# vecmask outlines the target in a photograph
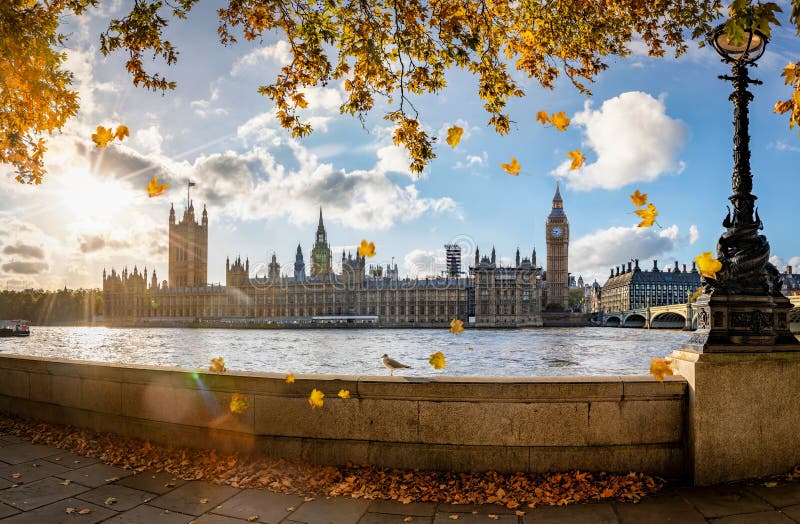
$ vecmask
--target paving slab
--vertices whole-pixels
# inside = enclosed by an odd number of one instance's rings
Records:
[[[472,504],[439,504],[437,507],[437,512],[464,513],[469,513],[471,514],[475,512],[482,515],[489,514],[515,514],[515,510],[509,509],[504,506],[493,504],[486,504],[482,505]]]
[[[8,464],[17,464],[40,459],[58,453],[59,449],[49,446],[26,443],[19,443],[6,446],[0,448],[0,460]]]
[[[64,486],[59,479],[53,477],[49,477],[29,484],[25,484],[10,488],[0,491],[0,501],[24,511],[28,511],[51,503],[60,500],[75,496],[89,490],[89,488],[74,483]]]
[[[164,471],[158,472],[150,470],[146,470],[141,472],[133,474],[123,479],[119,480],[116,484],[161,495],[170,491],[188,482],[177,478],[170,473]]]
[[[626,503],[612,503],[621,524],[637,524],[643,522],[650,524],[703,524],[707,522],[703,515],[681,497],[675,494],[659,495],[648,497],[636,504]]]
[[[100,462],[100,460],[96,458],[82,456],[71,452],[61,451],[61,452],[44,458],[44,460],[72,469],[77,469]]]
[[[226,516],[213,514],[206,514],[191,522],[199,524],[247,524],[247,521]]]
[[[42,460],[28,462],[12,465],[0,466],[0,478],[10,481],[16,484],[28,483],[60,473],[68,471],[68,469],[52,463]]]
[[[763,499],[773,506],[780,508],[788,506],[800,504],[800,482],[792,482],[769,488],[763,485],[750,486],[745,489],[750,492]]]
[[[7,445],[28,442],[28,441],[14,435],[6,434],[2,434],[4,435],[0,435],[0,447]]]
[[[191,481],[153,500],[149,504],[158,507],[186,514],[198,516],[214,508],[241,491],[228,485],[217,485],[202,481]]]
[[[118,512],[127,510],[150,501],[158,496],[152,493],[112,484],[108,484],[80,494],[77,498],[99,505]],[[115,501],[107,505],[105,502],[111,498]]]
[[[291,516],[291,520],[302,522],[309,524],[355,524],[363,515],[372,501],[367,500],[343,498],[318,498],[312,501],[303,503]]]
[[[249,489],[241,492],[224,502],[220,508],[213,509],[212,513],[240,519],[246,519],[252,516],[258,516],[257,522],[271,524],[280,522],[291,513],[287,508],[300,506],[304,501],[303,497],[292,495],[273,493],[261,490]]]
[[[102,521],[114,515],[113,511],[82,501],[70,498],[53,503],[28,512],[20,513],[3,520],[3,524],[94,524]],[[80,515],[78,511],[83,509],[91,509],[90,513]],[[65,512],[68,507],[76,508],[74,513]]]
[[[405,524],[409,522],[416,524],[432,524],[434,517],[432,516],[406,516],[395,514],[391,514],[368,512],[358,521],[358,524]],[[462,521],[449,521],[453,524]],[[413,520],[408,521],[407,518],[411,518]],[[486,520],[485,515],[482,519]],[[490,520],[487,522],[494,522]]]
[[[98,487],[118,480],[131,475],[133,471],[100,463],[97,463],[77,469],[57,474],[56,476],[63,479],[67,479],[90,487]]]
[[[556,524],[615,524],[620,522],[616,515],[610,502],[599,503],[577,504],[558,507],[549,506],[526,510],[526,514],[523,518],[524,524]]]
[[[773,509],[770,505],[754,495],[746,491],[742,487],[724,486],[713,486],[715,487],[683,489],[679,490],[679,494],[683,497],[707,518],[719,518],[731,515],[769,511]]]
[[[778,511],[771,511],[767,512],[760,512],[754,513],[733,515],[710,521],[716,524],[794,524],[794,521]]]
[[[186,524],[194,519],[193,516],[167,510],[147,505],[142,505],[117,515],[103,523],[105,524]]]
[[[459,513],[437,512],[432,524],[489,524],[493,523],[508,524],[517,524],[519,518],[514,515],[504,514],[495,514],[491,513],[485,514]],[[498,519],[488,519],[488,514],[496,515]],[[452,515],[458,515],[458,519],[453,521],[450,517]]]
[[[0,478],[0,490],[2,490],[10,487],[16,483],[3,479]]]
[[[788,516],[798,522],[800,522],[800,505],[796,505],[783,508],[781,511]]]
[[[0,519],[13,515],[19,512],[17,509],[7,505],[0,503]]]
[[[367,512],[401,515],[408,516],[434,516],[436,509],[436,504],[427,502],[419,503],[413,503],[405,504],[392,500],[375,500],[369,505]]]

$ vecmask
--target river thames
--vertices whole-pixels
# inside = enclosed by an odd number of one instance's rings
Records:
[[[207,368],[210,358],[223,356],[229,370],[287,373],[314,373],[364,375],[389,375],[380,360],[384,353],[412,367],[396,373],[403,376],[539,376],[648,374],[651,358],[666,356],[689,338],[690,333],[676,330],[654,330],[590,327],[582,328],[537,328],[513,330],[470,330],[455,336],[446,330],[376,329],[257,330],[166,328],[45,327],[33,327],[30,338],[0,338],[0,352],[54,358],[182,367],[194,369]],[[429,355],[439,350],[445,354],[447,365],[443,370],[435,370],[428,363]]]

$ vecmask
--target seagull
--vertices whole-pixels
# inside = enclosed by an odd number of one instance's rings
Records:
[[[390,375],[393,375],[394,370],[406,368],[410,368],[410,366],[401,363],[391,358],[386,354],[382,355],[382,359],[384,366],[390,370]]]

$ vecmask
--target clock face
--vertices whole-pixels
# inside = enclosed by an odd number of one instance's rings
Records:
[[[551,229],[551,235],[554,237],[559,237],[562,235],[563,231],[561,227],[556,226]]]

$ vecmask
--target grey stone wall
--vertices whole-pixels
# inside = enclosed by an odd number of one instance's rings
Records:
[[[673,478],[684,475],[684,423],[688,384],[681,378],[668,378],[662,384],[649,377],[563,377],[529,378],[448,377],[424,378],[314,375],[299,375],[294,384],[286,384],[282,374],[234,372],[219,375],[185,369],[58,360],[0,354],[0,411],[43,420],[121,434],[179,446],[210,448],[328,464],[363,463],[402,468],[546,472],[572,469],[620,472],[641,471]],[[227,409],[233,392],[246,395],[250,407],[240,415],[232,415]],[[325,393],[324,408],[312,409],[306,399],[313,387]],[[339,389],[350,390],[351,399],[337,398]]]

